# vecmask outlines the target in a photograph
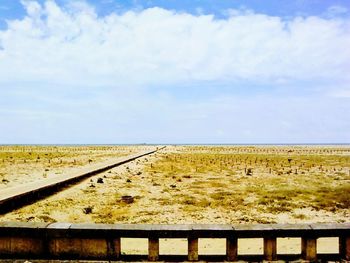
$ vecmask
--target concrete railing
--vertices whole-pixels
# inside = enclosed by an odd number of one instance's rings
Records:
[[[227,260],[232,261],[241,260],[266,260],[270,261],[277,260],[303,259],[312,262],[318,260],[350,260],[350,223],[338,224],[307,224],[285,225],[272,224],[262,225],[128,225],[50,223],[26,223],[6,222],[0,224],[0,257],[8,259],[20,258],[31,259],[70,259],[75,260],[79,259],[90,260],[147,260],[151,261],[162,260],[176,261],[187,260],[193,261],[202,260]],[[202,238],[219,238],[226,239],[226,256],[214,256],[198,255],[198,240]],[[187,256],[168,256],[159,254],[159,240],[164,238],[168,239],[177,238],[187,239],[188,247]],[[127,255],[121,254],[121,238],[148,238],[148,255]],[[238,241],[242,238],[263,238],[263,255],[250,256],[246,255],[238,255]],[[283,255],[277,254],[277,238],[296,237],[301,238],[301,249],[298,255],[293,254]],[[339,252],[334,254],[317,254],[317,239],[322,237],[339,237]]]

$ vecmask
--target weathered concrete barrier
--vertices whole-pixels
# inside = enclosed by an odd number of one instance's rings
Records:
[[[72,171],[66,174],[56,176],[34,182],[5,189],[0,192],[0,214],[5,213],[29,203],[32,203],[57,191],[67,185],[78,182],[93,175],[103,172],[141,157],[154,153],[158,150],[163,149],[165,146],[158,148],[154,147],[154,150],[141,152],[127,156],[122,157],[105,162],[87,166],[82,168],[77,171]]]
[[[265,260],[271,261],[280,260],[302,259],[310,262],[330,260],[335,261],[350,260],[350,223],[338,224],[311,224],[281,225],[277,224],[261,225],[135,225],[105,224],[35,223],[20,223],[11,222],[7,223],[0,223],[0,258],[52,259],[91,260],[145,260],[154,261],[158,260],[179,261],[188,260],[192,261],[203,260],[225,260],[234,261],[243,259],[248,261]],[[188,242],[188,256],[168,256],[159,254],[159,242],[160,238],[186,238]],[[226,256],[212,256],[198,255],[198,242],[199,238],[221,238],[226,239]],[[148,255],[121,255],[121,238],[148,238]],[[264,238],[264,255],[237,255],[239,238]],[[302,241],[300,254],[281,255],[276,253],[277,241],[281,237],[299,237]],[[339,237],[339,253],[333,254],[318,254],[317,249],[317,239],[323,237]]]

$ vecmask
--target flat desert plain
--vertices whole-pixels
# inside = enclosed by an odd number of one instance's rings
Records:
[[[0,216],[0,221],[54,222],[131,223],[183,224],[187,223],[230,224],[274,223],[349,222],[350,214],[350,146],[333,145],[325,146],[296,145],[292,146],[263,145],[253,146],[201,146],[169,146],[155,153],[138,159],[89,178],[42,200]],[[146,150],[148,146],[54,146],[1,146],[0,151],[0,190],[38,180],[84,167],[94,163]],[[206,243],[202,241],[200,248],[217,251],[226,246],[217,242]],[[248,254],[253,247],[262,250],[262,240],[251,246],[243,246]],[[182,250],[181,245],[170,245],[168,240],[168,246]],[[131,196],[132,200],[128,202],[123,201],[125,196]],[[131,250],[134,242],[125,240]],[[325,249],[329,249],[329,244],[325,241]],[[139,243],[135,250],[142,248]],[[283,251],[283,241],[280,246]]]

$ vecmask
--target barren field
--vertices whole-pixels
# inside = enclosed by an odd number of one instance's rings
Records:
[[[127,223],[160,223],[164,224],[193,223],[292,223],[315,222],[346,222],[350,216],[350,148],[343,146],[196,146],[169,146],[163,150],[92,177],[55,195],[2,216],[0,220],[66,222]],[[0,153],[8,157],[0,162],[3,180],[9,180],[0,187],[16,183],[24,183],[30,180],[37,180],[51,174],[69,170],[76,165],[88,165],[89,159],[96,161],[133,152],[140,149],[125,147],[121,149],[95,149],[87,147],[85,150],[79,149],[54,152],[48,152],[39,148],[30,152],[14,152]],[[131,196],[133,202],[123,202],[123,196]]]
[[[53,176],[58,175],[85,167],[114,158],[129,155],[145,149],[144,146],[63,146],[0,146],[0,190],[6,188],[35,181]]]
[[[169,224],[192,223],[238,223],[242,224],[263,223],[350,222],[350,147],[339,146],[183,146],[169,146],[156,153],[133,161],[92,177],[43,200],[0,216],[0,221],[56,222],[133,223],[154,223]],[[56,148],[34,147],[3,147],[0,153],[0,189],[44,178],[53,175],[71,171],[93,163],[144,150],[148,147],[62,147]],[[210,240],[200,239],[199,246],[199,254],[225,254],[225,239]],[[187,254],[186,240],[179,240],[160,240],[160,254]],[[122,253],[146,254],[148,244],[146,239],[122,239]],[[238,254],[262,254],[262,239],[240,239]],[[300,253],[300,238],[279,239],[277,252]],[[337,252],[337,238],[318,239],[318,250],[324,252]],[[123,201],[124,196],[130,196],[132,200],[128,202]]]

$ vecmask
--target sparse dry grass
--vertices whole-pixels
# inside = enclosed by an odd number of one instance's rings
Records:
[[[264,147],[238,147],[181,146],[170,147],[155,155],[145,157],[91,178],[85,182],[44,200],[6,215],[2,220],[11,219],[31,221],[59,221],[113,223],[249,223],[342,222],[350,217],[350,149],[345,147]],[[127,204],[120,201],[122,195],[132,195],[135,203]],[[99,177],[103,177],[104,184],[96,183]],[[87,214],[85,209],[89,207],[92,209]]]
[[[83,146],[0,146],[0,189],[9,187],[24,183],[30,182],[55,175],[59,175],[74,168],[77,168],[106,160],[110,158],[115,158],[133,153],[137,151],[137,147],[117,146],[91,146],[87,147]]]
[[[269,149],[263,149],[263,153],[254,152],[254,147],[249,147],[250,153],[230,153],[231,149],[225,152],[225,147],[221,148],[221,153],[216,147],[190,147],[184,151],[170,154],[145,169],[149,172],[165,178],[171,178],[175,175],[182,189],[181,193],[174,196],[174,202],[185,206],[201,208],[208,207],[215,209],[230,211],[239,211],[248,214],[252,211],[262,214],[271,214],[292,213],[296,209],[302,208],[327,211],[335,213],[339,210],[349,213],[350,205],[350,155],[331,155],[332,149],[319,149],[314,153],[315,149],[311,149],[310,154],[306,154],[308,149],[297,152],[283,149],[282,153],[266,153]],[[307,217],[300,214],[295,214],[294,219],[303,219]],[[206,189],[205,193],[198,194],[197,189]],[[258,215],[252,219],[259,222]],[[185,190],[187,194],[182,194]]]

